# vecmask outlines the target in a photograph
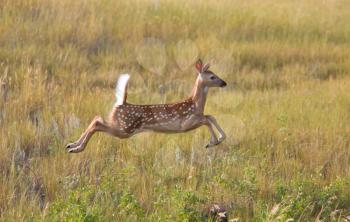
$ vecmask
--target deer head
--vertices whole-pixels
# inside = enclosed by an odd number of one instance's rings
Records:
[[[211,71],[209,70],[209,66],[210,67],[208,63],[204,65],[203,64],[201,60],[200,59],[196,62],[195,66],[198,73],[201,84],[202,84],[207,87],[224,87],[227,85],[225,81],[220,78],[215,74]]]

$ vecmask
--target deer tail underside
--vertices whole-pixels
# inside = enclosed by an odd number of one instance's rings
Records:
[[[121,74],[118,80],[116,87],[116,98],[117,100],[115,105],[123,105],[125,103],[127,95],[127,86],[130,76],[129,74]]]

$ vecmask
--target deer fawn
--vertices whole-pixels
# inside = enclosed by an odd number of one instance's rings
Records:
[[[213,116],[203,114],[209,87],[222,87],[226,86],[226,82],[221,79],[209,70],[209,64],[204,65],[200,59],[195,64],[198,75],[195,85],[189,98],[181,102],[170,104],[146,105],[137,105],[126,103],[127,91],[127,85],[130,75],[124,74],[119,77],[116,89],[116,94],[117,100],[113,108],[107,121],[103,120],[99,115],[95,117],[89,126],[77,141],[66,146],[68,152],[75,153],[83,151],[91,137],[96,132],[104,132],[119,138],[128,138],[135,134],[146,131],[151,131],[167,133],[172,133],[187,132],[203,125],[207,126],[211,135],[210,141],[206,146],[206,148],[220,144],[226,138],[225,134]],[[215,135],[214,127],[219,131],[219,138]]]

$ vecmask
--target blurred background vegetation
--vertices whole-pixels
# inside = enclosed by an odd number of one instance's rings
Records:
[[[349,163],[350,121],[350,22],[350,2],[345,0],[264,1],[254,0],[192,1],[148,0],[117,1],[101,0],[0,0],[0,221],[208,221],[205,208],[215,202],[225,206],[231,219],[243,221],[350,221],[350,167]],[[113,88],[120,73],[131,73],[128,101],[139,104],[174,102],[186,97],[189,93],[196,77],[193,64],[198,57],[212,64],[210,69],[228,82],[226,89],[211,89],[205,112],[215,115],[229,137],[223,144],[211,149],[203,148],[210,138],[206,128],[179,135],[141,134],[127,140],[122,140],[103,135],[96,135],[82,154],[68,155],[63,147],[66,143],[77,138],[95,115],[108,114],[115,100]]]

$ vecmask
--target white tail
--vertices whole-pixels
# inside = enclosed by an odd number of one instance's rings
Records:
[[[128,74],[122,74],[119,78],[116,87],[116,96],[117,100],[115,105],[123,105],[126,99],[126,90],[128,81],[130,77],[130,75]]]

